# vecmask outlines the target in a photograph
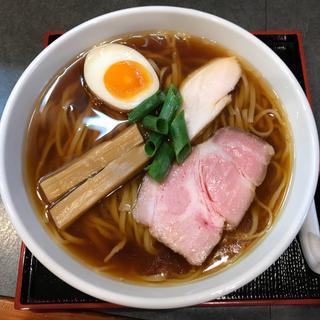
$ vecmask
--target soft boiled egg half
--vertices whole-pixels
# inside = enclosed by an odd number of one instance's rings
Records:
[[[130,111],[143,101],[158,91],[159,87],[159,80],[155,71],[146,58],[139,52],[127,46],[119,44],[109,43],[91,49],[87,54],[84,65],[84,77],[86,82],[90,89],[97,97],[116,109],[120,111]]]

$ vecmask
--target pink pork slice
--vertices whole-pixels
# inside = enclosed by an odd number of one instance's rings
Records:
[[[211,203],[213,210],[221,215],[225,219],[228,224],[228,229],[233,229],[240,223],[245,213],[248,209],[255,196],[255,186],[242,175],[239,172],[231,157],[220,147],[212,142],[214,140],[210,139],[198,147],[200,150],[201,155],[199,158],[198,170],[200,176],[202,191],[206,194],[208,203]]]
[[[255,195],[255,184],[251,181],[260,181],[264,175],[273,150],[271,146],[267,147],[265,142],[254,136],[235,129],[228,128],[219,130],[214,137],[193,148],[193,152],[181,166],[174,164],[168,176],[162,184],[158,184],[148,177],[144,178],[133,214],[137,221],[148,226],[152,235],[173,250],[184,256],[190,264],[201,265],[221,238],[222,232],[226,221],[230,228],[235,228],[241,221],[249,207]],[[255,170],[249,170],[251,166],[257,167]],[[241,141],[242,145],[237,141]]]
[[[225,151],[233,160],[239,171],[250,181],[257,186],[261,184],[265,177],[268,165],[274,153],[273,147],[265,141],[254,135],[235,128],[226,127],[217,131],[213,138],[213,142],[222,147]]]
[[[220,241],[224,223],[224,219],[209,207],[203,193],[198,191],[201,191],[200,181],[198,173],[195,169],[198,159],[198,151],[196,147],[190,157],[180,166],[174,165],[164,183],[158,184],[148,177],[145,177],[140,190],[138,200],[134,212],[135,219],[139,222],[149,226],[150,233],[158,240],[166,245],[174,251],[179,253],[185,257],[190,264],[197,265],[201,265],[210,253],[215,245]]]

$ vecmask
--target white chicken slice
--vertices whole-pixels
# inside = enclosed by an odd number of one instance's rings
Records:
[[[183,99],[183,105],[186,123],[190,140],[193,140],[223,109],[231,100],[231,96],[229,94],[235,87],[241,76],[241,68],[235,57],[228,57],[226,58],[218,58],[213,60],[190,74],[182,84],[180,89]]]

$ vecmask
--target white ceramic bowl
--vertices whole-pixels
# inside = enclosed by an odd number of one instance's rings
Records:
[[[38,55],[25,71],[17,83],[9,98],[2,117],[0,135],[0,151],[1,193],[4,204],[19,235],[38,260],[60,278],[74,287],[88,294],[101,299],[127,306],[147,308],[170,308],[191,305],[210,300],[226,294],[240,287],[254,278],[272,264],[289,245],[301,227],[314,194],[319,166],[318,159],[318,139],[314,119],[305,95],[293,75],[281,60],[265,45],[245,30],[227,21],[212,15],[193,10],[171,7],[141,7],[114,12],[98,17],[80,25],[65,34]],[[119,282],[97,274],[75,260],[60,248],[48,235],[38,220],[25,187],[23,177],[23,165],[24,159],[23,148],[27,127],[36,98],[49,79],[75,56],[84,50],[106,39],[123,33],[156,29],[168,29],[180,31],[214,40],[225,47],[230,48],[251,63],[267,80],[279,96],[284,106],[292,128],[294,144],[294,160],[292,180],[280,217],[264,240],[247,255],[233,266],[222,272],[199,281],[171,287],[147,287]]]

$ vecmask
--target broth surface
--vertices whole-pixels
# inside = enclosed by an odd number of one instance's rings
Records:
[[[150,239],[146,227],[136,226],[131,215],[131,210],[134,203],[134,195],[130,203],[124,203],[124,198],[128,192],[137,192],[142,177],[142,173],[108,197],[103,199],[63,232],[57,230],[47,211],[47,205],[38,189],[38,183],[40,178],[54,171],[99,143],[108,139],[120,131],[125,126],[126,116],[113,110],[93,96],[86,86],[83,78],[84,52],[62,70],[57,75],[47,86],[36,103],[29,127],[26,140],[26,183],[40,219],[45,227],[59,244],[74,256],[96,270],[125,281],[149,283],[174,283],[196,279],[218,271],[236,261],[268,231],[276,218],[285,196],[291,176],[292,158],[292,147],[290,129],[278,98],[262,77],[248,64],[238,57],[244,75],[232,93],[232,101],[199,138],[198,142],[204,141],[222,126],[230,125],[259,135],[273,146],[276,152],[269,167],[264,182],[256,190],[256,197],[238,228],[233,231],[225,231],[221,241],[201,267],[195,267],[188,264],[185,259],[160,243]],[[234,54],[212,42],[183,34],[158,32],[123,36],[112,41],[128,45],[139,51],[155,64],[161,80],[161,88],[165,89],[171,81],[179,85],[186,76],[212,59],[218,57],[230,56]],[[95,229],[93,222],[98,221],[111,221],[121,234],[126,233],[125,246],[105,264],[104,259],[122,238],[111,238],[99,229]],[[104,135],[98,139],[101,132],[85,127],[82,120],[87,117],[98,117],[100,111],[109,118],[108,127],[104,128]],[[249,111],[253,98],[255,104],[254,123],[248,123]],[[119,217],[110,216],[110,207],[115,204],[119,213]],[[142,234],[141,243],[135,241],[139,232]],[[123,211],[121,206],[130,208]],[[145,248],[148,244],[150,248],[149,252]],[[157,254],[150,254],[153,249]]]

